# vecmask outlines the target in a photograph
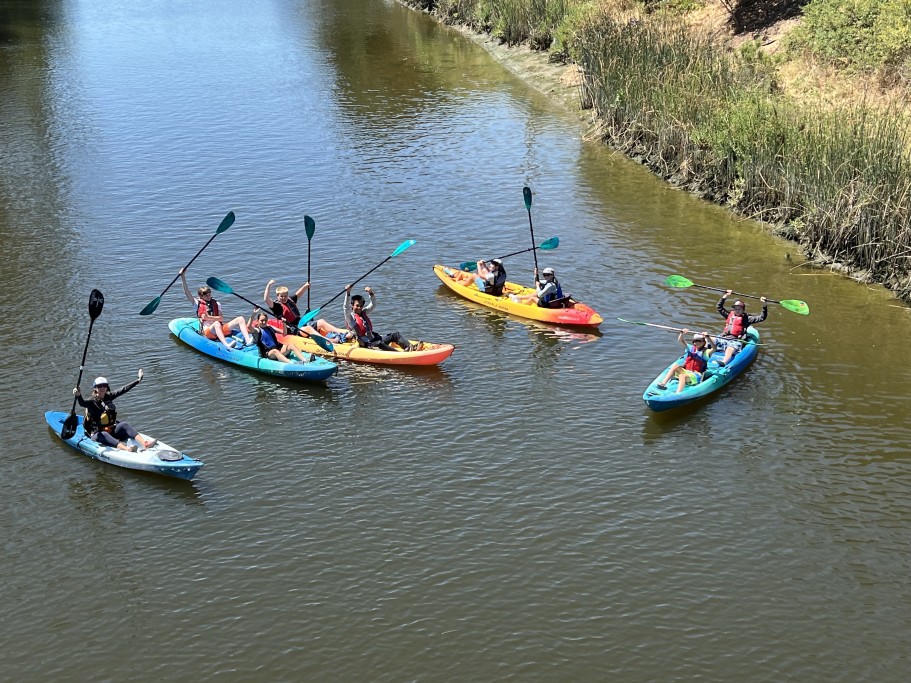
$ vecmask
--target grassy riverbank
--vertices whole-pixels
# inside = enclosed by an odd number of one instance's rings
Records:
[[[882,96],[839,97],[838,101],[789,88],[785,73],[801,73],[800,62],[819,45],[836,51],[816,26],[796,22],[788,58],[768,56],[756,41],[740,39],[738,50],[691,19],[700,12],[649,8],[645,4],[577,0],[411,0],[407,3],[432,12],[446,22],[467,24],[511,44],[526,43],[577,63],[583,69],[585,98],[594,108],[600,138],[640,161],[666,179],[747,216],[773,224],[777,230],[800,243],[808,257],[820,263],[837,265],[856,277],[885,284],[906,300],[911,301],[911,166],[907,112],[884,103]],[[875,62],[846,61],[843,69],[896,84],[903,72],[896,50],[881,50]],[[724,4],[732,9],[727,26],[748,21],[736,15],[737,4]]]

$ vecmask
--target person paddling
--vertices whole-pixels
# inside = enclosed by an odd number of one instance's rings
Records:
[[[134,439],[145,449],[151,448],[157,443],[157,439],[142,437],[128,422],[118,422],[114,399],[124,394],[140,383],[143,378],[143,370],[139,369],[137,379],[115,391],[109,391],[109,383],[105,377],[99,377],[94,380],[92,393],[88,400],[82,398],[80,386],[74,388],[73,393],[79,405],[85,408],[83,427],[85,434],[94,441],[106,446],[132,452],[138,451],[136,446],[125,443],[128,439]]]
[[[393,332],[383,336],[373,330],[373,326],[368,314],[374,310],[376,301],[373,290],[369,287],[365,287],[365,291],[369,296],[371,302],[367,303],[361,295],[350,295],[352,285],[346,285],[345,290],[345,296],[343,308],[346,324],[355,335],[360,346],[368,348],[376,348],[387,351],[411,351],[418,350],[419,345],[413,345],[398,332]],[[391,343],[397,344],[399,348],[391,347]]]
[[[747,327],[763,322],[768,316],[767,297],[759,297],[762,304],[762,313],[756,317],[746,314],[746,304],[739,299],[734,302],[732,311],[728,311],[725,307],[726,299],[734,292],[728,289],[721,297],[716,306],[718,313],[727,321],[723,330],[716,340],[718,351],[724,351],[724,358],[717,362],[719,366],[723,366],[730,362],[734,355],[743,348],[743,340],[747,337]]]
[[[716,348],[713,341],[707,332],[694,335],[692,345],[687,344],[683,336],[690,331],[684,328],[678,336],[678,341],[685,347],[685,353],[682,364],[678,362],[672,366],[657,385],[661,389],[666,389],[668,384],[675,375],[679,380],[676,393],[681,393],[686,385],[695,385],[702,381],[707,367],[709,358]]]

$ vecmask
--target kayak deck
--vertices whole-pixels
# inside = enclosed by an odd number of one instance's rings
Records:
[[[582,303],[573,301],[568,308],[548,308],[539,306],[535,303],[526,303],[512,300],[509,295],[518,296],[535,295],[534,289],[507,282],[504,288],[505,296],[496,296],[485,293],[477,287],[477,274],[442,265],[434,265],[434,272],[444,285],[460,296],[490,308],[525,318],[553,324],[569,326],[597,327],[604,319],[590,307]]]
[[[240,348],[229,349],[218,340],[213,341],[198,332],[199,327],[197,318],[179,318],[169,322],[169,329],[178,339],[198,351],[217,359],[267,375],[302,381],[324,381],[337,372],[338,365],[323,358],[313,357],[308,363],[285,363],[261,357],[255,343],[245,347],[243,337],[238,333],[231,337]]]
[[[62,441],[66,444],[90,458],[128,469],[143,471],[188,480],[192,479],[204,463],[188,456],[160,441],[147,450],[132,438],[127,443],[135,446],[139,449],[134,452],[109,447],[92,440],[83,431],[83,416],[77,416],[78,426],[73,437]],[[61,440],[63,423],[70,413],[55,411],[45,412],[46,423]]]
[[[703,380],[697,384],[686,386],[681,393],[677,393],[679,380],[674,376],[663,390],[658,384],[672,367],[683,363],[684,355],[672,363],[653,380],[643,394],[643,399],[651,410],[658,412],[683,406],[710,395],[724,387],[745,371],[758,355],[759,332],[750,326],[747,330],[747,337],[743,347],[726,366],[719,366],[718,361],[724,357],[724,352],[717,352],[712,354]]]

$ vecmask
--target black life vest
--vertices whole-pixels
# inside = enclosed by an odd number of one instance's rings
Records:
[[[101,414],[99,418],[99,423],[96,424],[87,406],[84,412],[83,430],[89,436],[97,431],[112,432],[117,423],[116,416],[116,409],[113,403],[109,401],[101,401],[97,399],[91,399],[96,405],[102,408]]]
[[[552,301],[556,299],[562,299],[564,295],[563,294],[562,288],[558,280],[554,277],[553,282],[556,286],[555,292],[548,294],[541,298],[541,304],[545,305]]]
[[[502,296],[507,277],[505,269],[502,265],[500,265],[495,276],[493,283],[488,282],[485,277],[484,284],[484,292],[496,296]]]

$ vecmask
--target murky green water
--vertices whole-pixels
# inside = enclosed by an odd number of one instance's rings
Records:
[[[0,310],[7,321],[2,369],[3,601],[2,680],[669,681],[904,681],[908,670],[911,544],[908,312],[881,291],[802,266],[794,246],[670,188],[610,151],[582,141],[578,121],[514,79],[472,43],[397,5],[378,1],[275,0],[267,3],[0,2]],[[306,278],[305,212],[316,218],[312,265],[314,304],[322,303],[410,237],[418,244],[365,280],[379,293],[376,327],[458,345],[439,370],[403,371],[345,365],[326,386],[296,386],[264,379],[203,358],[168,336],[167,320],[192,313],[174,288],[152,318],[137,315],[202,245],[229,209],[238,219],[191,267],[193,286],[214,274],[254,299],[270,277],[297,288]],[[694,327],[717,327],[713,293],[662,288],[671,272],[704,284],[810,302],[809,318],[773,308],[762,328],[764,346],[757,364],[719,397],[677,414],[651,415],[640,396],[677,350],[674,334],[616,323],[615,317]],[[144,367],[147,381],[117,402],[123,418],[207,461],[195,483],[170,482],[93,463],[60,445],[43,425],[44,410],[67,409],[88,324],[86,301],[93,286],[107,297],[95,326],[83,386],[100,373],[120,385]],[[570,334],[500,316],[453,297],[434,279],[431,266],[522,249],[529,240],[521,187],[533,187],[536,237],[560,236],[561,247],[545,256],[567,288],[606,317],[601,336]],[[530,280],[532,260],[525,254],[506,262],[515,279]],[[223,296],[228,313],[248,313],[246,306]]]

